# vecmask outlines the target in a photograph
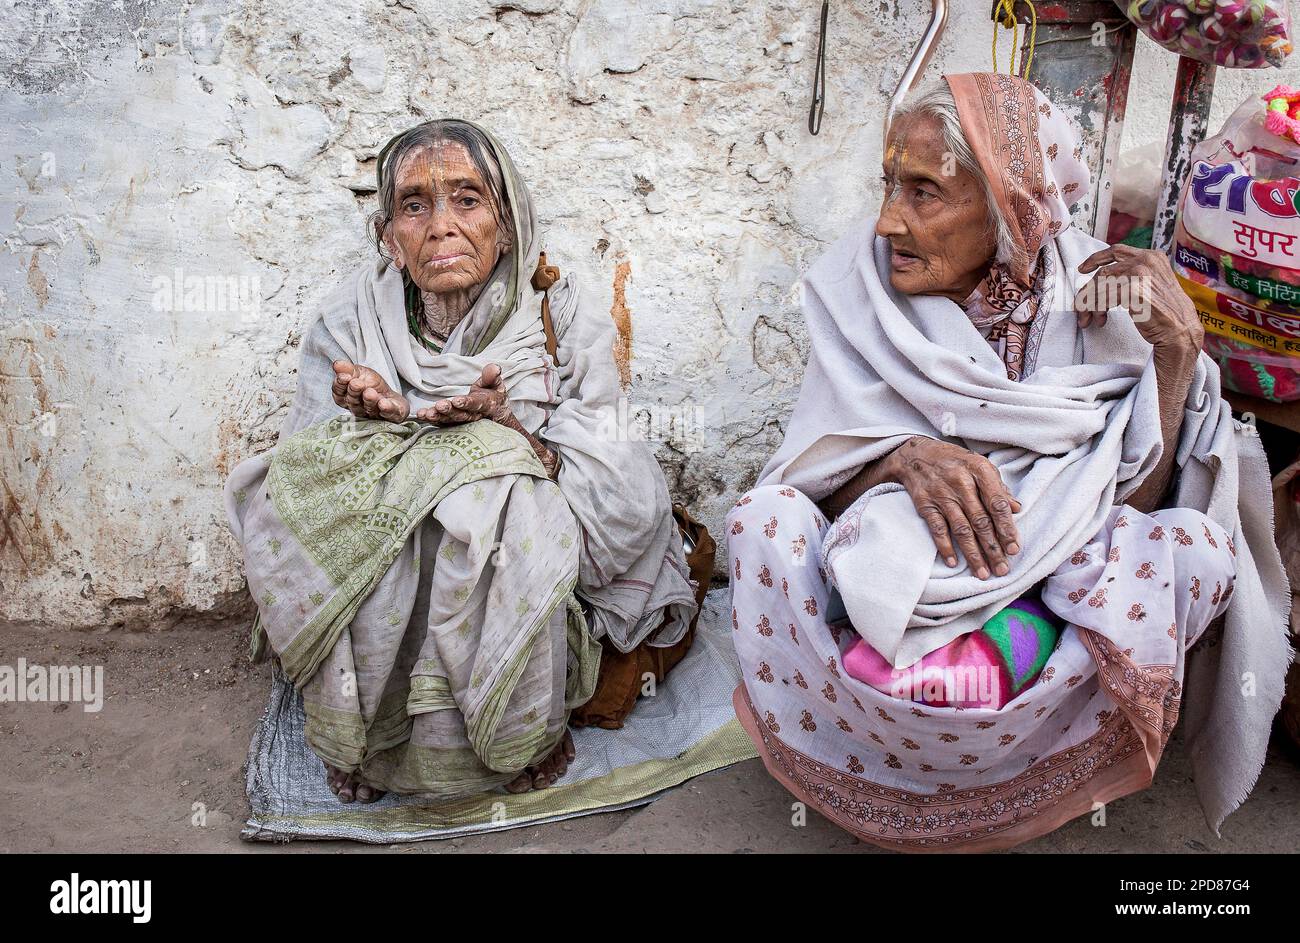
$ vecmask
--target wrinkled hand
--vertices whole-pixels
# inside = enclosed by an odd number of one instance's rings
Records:
[[[1162,360],[1183,362],[1196,359],[1203,340],[1203,327],[1194,306],[1175,278],[1167,257],[1161,252],[1122,245],[1108,247],[1092,254],[1078,266],[1078,271],[1085,274],[1099,269],[1091,284],[1082,286],[1074,299],[1079,328],[1105,325],[1107,303],[1127,307],[1140,333],[1155,349],[1156,355]]]
[[[885,457],[888,479],[902,484],[912,499],[918,513],[927,524],[939,552],[951,568],[958,564],[953,542],[959,547],[973,573],[981,580],[1010,572],[1006,557],[1020,553],[1020,538],[1012,515],[1022,507],[1005,485],[995,467],[985,458],[951,443],[915,436]]]
[[[336,404],[347,409],[357,418],[383,419],[394,422],[403,422],[409,414],[409,404],[405,398],[391,390],[377,372],[367,367],[357,365],[345,360],[336,360],[332,365],[335,372],[332,394]]]
[[[484,367],[479,378],[473,382],[466,394],[438,401],[416,412],[416,418],[439,425],[453,425],[484,419],[500,422],[506,421],[510,412],[505,387],[501,380],[501,370],[497,364],[491,363]]]

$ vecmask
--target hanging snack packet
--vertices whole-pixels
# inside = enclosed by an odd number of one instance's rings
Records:
[[[1279,402],[1300,401],[1300,211],[1297,207],[1297,192],[1300,188],[1300,142],[1268,129],[1268,109],[1253,98],[1237,109],[1218,134],[1193,148],[1191,171],[1180,198],[1171,257],[1175,274],[1198,310],[1205,332],[1205,349],[1219,364],[1226,389]],[[1263,97],[1266,103],[1277,99],[1276,89]]]
[[[1286,0],[1115,0],[1118,6],[1148,37],[1170,51],[1210,64],[1231,68],[1280,67],[1292,50],[1289,13]]]

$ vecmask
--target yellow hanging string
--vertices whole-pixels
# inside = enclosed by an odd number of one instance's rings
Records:
[[[1021,77],[1028,80],[1028,76],[1035,50],[1036,40],[1036,10],[1034,6],[1033,0],[1025,0],[1029,8],[1031,16],[1030,32],[1029,35],[1027,60]]]
[[[1018,21],[1014,14],[1015,0],[998,0],[998,6],[993,10],[994,27],[992,39],[992,70],[998,72],[997,49],[999,28],[1012,29],[1013,38],[1010,56],[1009,72],[1027,79],[1033,58],[1036,41],[1036,11],[1033,0],[1023,0],[1029,8],[1031,20],[1028,41],[1029,49],[1023,65],[1023,70],[1018,72],[1016,66],[1016,55],[1019,44]]]

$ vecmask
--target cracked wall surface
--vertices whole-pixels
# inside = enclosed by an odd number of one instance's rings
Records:
[[[877,205],[881,112],[925,23],[929,4],[908,0],[833,4],[824,128],[815,138],[806,129],[820,3],[695,0],[369,0],[353,3],[97,0],[0,3],[0,222],[5,248],[0,270],[0,392],[7,442],[0,454],[0,621],[139,629],[247,611],[242,575],[221,502],[221,484],[236,461],[272,445],[294,388],[298,340],[328,292],[369,253],[363,221],[372,207],[374,156],[391,134],[427,117],[464,116],[488,125],[504,140],[534,192],[551,261],[576,274],[616,320],[632,408],[645,414],[672,491],[713,529],[779,444],[809,346],[793,289],[801,269]],[[1126,134],[1137,143],[1163,138],[1168,89],[1174,58],[1143,41]],[[929,74],[988,68],[990,29],[986,3],[959,3]],[[1215,124],[1260,82],[1300,82],[1291,70],[1221,78]]]

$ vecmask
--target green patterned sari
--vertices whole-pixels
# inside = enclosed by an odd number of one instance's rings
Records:
[[[560,741],[571,708],[588,700],[594,688],[600,653],[573,593],[578,574],[579,527],[564,497],[520,434],[487,420],[449,428],[337,417],[290,435],[271,453],[267,473],[255,493],[240,493],[249,584],[259,604],[261,628],[305,701],[308,743],[323,760],[388,791],[444,797],[470,795],[501,785]]]

